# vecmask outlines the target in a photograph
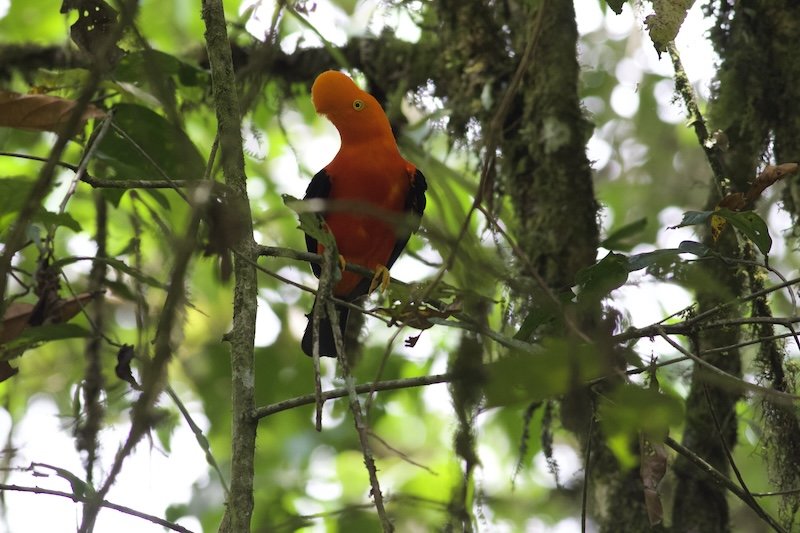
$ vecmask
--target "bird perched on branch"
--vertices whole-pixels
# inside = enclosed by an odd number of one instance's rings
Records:
[[[426,181],[422,173],[400,155],[389,121],[377,100],[370,94],[362,90],[346,75],[336,71],[326,71],[318,76],[312,87],[312,100],[317,113],[326,116],[338,130],[341,140],[340,149],[332,161],[313,177],[304,199],[324,199],[332,203],[323,215],[327,228],[335,239],[340,256],[348,262],[363,266],[377,273],[372,280],[349,271],[344,272],[332,292],[339,299],[351,301],[370,292],[378,285],[384,290],[390,280],[388,271],[405,247],[412,232],[417,229],[426,204]],[[317,333],[320,356],[337,357],[330,317],[323,318]],[[302,349],[309,356],[313,354],[314,337],[312,313],[308,314],[309,321],[302,340]],[[344,334],[348,316],[348,308],[337,306],[338,326]],[[306,233],[306,243],[309,252],[322,253],[324,247],[314,238]],[[319,278],[321,266],[312,263],[313,272]]]

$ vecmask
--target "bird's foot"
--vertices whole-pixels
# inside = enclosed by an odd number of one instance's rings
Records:
[[[387,290],[390,282],[390,276],[389,271],[386,267],[382,265],[378,265],[375,270],[375,274],[372,280],[369,289],[369,293],[373,292],[376,288],[380,287],[380,292],[383,293]]]

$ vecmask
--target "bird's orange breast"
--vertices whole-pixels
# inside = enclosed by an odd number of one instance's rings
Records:
[[[357,154],[341,153],[325,168],[332,182],[328,200],[352,202],[352,206],[339,207],[334,204],[333,209],[324,218],[337,243],[340,254],[348,261],[373,270],[379,265],[386,265],[397,240],[396,221],[391,219],[403,213],[414,168],[397,153],[395,147],[395,154],[384,154],[360,150]],[[351,272],[344,272],[341,280],[334,289],[334,295],[345,296],[352,292],[363,278]]]

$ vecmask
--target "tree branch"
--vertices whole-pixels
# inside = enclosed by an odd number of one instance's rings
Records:
[[[411,388],[449,382],[454,379],[453,374],[446,373],[428,376],[381,381],[376,383],[367,383],[355,386],[355,391],[359,394],[366,394],[373,390],[378,392],[383,391]],[[259,420],[277,413],[295,408],[300,406],[313,404],[316,400],[316,394],[308,394],[254,409],[252,414],[253,420]],[[348,395],[348,391],[345,387],[322,392],[323,401],[344,397]]]
[[[354,378],[350,370],[349,365],[344,349],[344,343],[341,330],[337,325],[337,313],[333,302],[322,300],[325,302],[327,314],[332,324],[332,330],[339,364],[346,383],[350,409],[353,415],[353,420],[359,439],[365,466],[367,470],[371,487],[371,493],[384,533],[393,533],[394,527],[386,513],[374,458],[368,439],[368,429],[355,388]]]
[[[159,517],[141,512],[128,507],[112,503],[106,500],[101,500],[100,506],[143,519],[166,528],[182,533],[192,533],[192,531],[181,526],[163,519]],[[30,487],[11,484],[0,484],[0,491],[11,491],[50,495],[57,496],[69,499],[75,502],[88,503],[89,498],[77,494],[37,487]]]
[[[251,416],[254,407],[255,381],[254,354],[255,322],[257,310],[257,279],[254,264],[257,258],[256,244],[253,240],[252,216],[247,196],[241,130],[241,115],[222,0],[202,0],[202,17],[206,26],[205,36],[212,76],[213,94],[216,112],[221,161],[225,181],[235,196],[236,215],[242,223],[237,224],[235,234],[230,235],[232,249],[236,250],[234,265],[235,284],[232,331],[225,337],[230,341],[232,378],[232,451],[230,497],[219,530],[232,533],[244,533],[249,531],[253,509],[253,486],[256,425]]]
[[[787,393],[773,389],[750,383],[720,369],[689,351],[673,340],[662,329],[657,333],[674,348],[699,365],[709,371],[714,375],[731,384],[737,388],[750,391],[755,392],[791,403],[791,402],[800,401],[800,396]]]
[[[776,531],[786,533],[784,529],[758,505],[753,505],[754,501],[737,485],[733,481],[691,450],[687,448],[670,437],[665,438],[665,444],[706,473],[716,484],[727,489],[735,495],[747,505]]]

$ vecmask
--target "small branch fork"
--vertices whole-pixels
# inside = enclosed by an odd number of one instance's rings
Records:
[[[137,517],[168,529],[182,533],[192,533],[192,531],[172,522],[170,522],[159,517],[138,511],[129,507],[113,503],[106,500],[101,500],[98,504],[102,507],[115,510],[125,514]],[[0,484],[0,491],[11,491],[27,493],[42,494],[61,497],[86,504],[90,501],[88,497],[66,492],[37,487],[22,486],[13,484]]]
[[[358,434],[366,468],[369,476],[373,500],[382,525],[382,529],[386,533],[394,532],[394,527],[387,515],[377,474],[377,470],[369,441],[369,432],[357,394],[355,384],[344,349],[344,344],[340,328],[337,327],[336,320],[337,313],[334,304],[328,300],[326,304],[327,313],[333,325],[332,330],[337,353],[337,358],[344,376],[348,395],[350,408],[353,415],[356,430]]]
[[[316,408],[315,424],[317,431],[321,431],[322,417],[322,409],[324,401],[320,377],[319,333],[321,320],[326,317],[331,325],[338,363],[345,381],[349,404],[371,486],[371,495],[384,532],[390,533],[395,530],[386,512],[374,458],[369,442],[369,432],[358,397],[354,379],[345,352],[344,342],[339,324],[338,315],[331,295],[336,282],[338,253],[334,242],[325,247],[321,262],[322,270],[311,320],[313,331],[312,353],[315,375],[315,392],[313,398]],[[251,423],[256,424],[259,417],[254,415]]]

